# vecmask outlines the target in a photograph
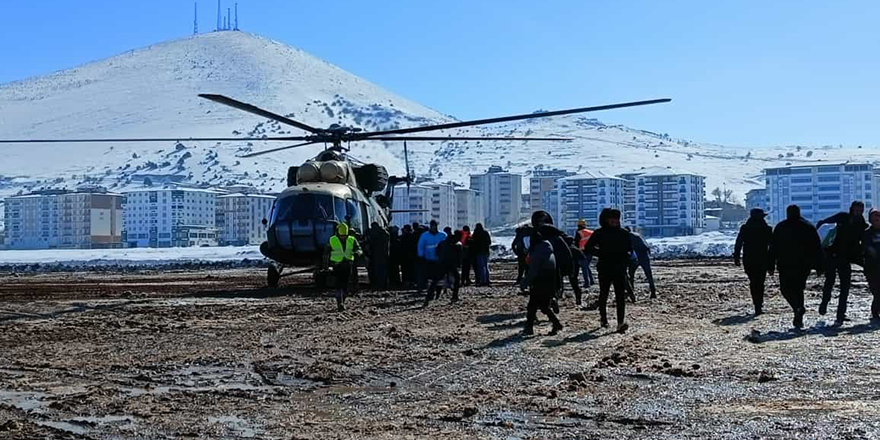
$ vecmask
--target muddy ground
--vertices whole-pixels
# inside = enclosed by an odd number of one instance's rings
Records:
[[[110,273],[0,274],[0,438],[140,439],[231,438],[315,439],[336,438],[743,438],[869,438],[880,436],[880,331],[868,322],[870,297],[859,274],[850,301],[852,322],[832,327],[833,305],[827,318],[816,315],[821,280],[810,279],[805,332],[791,329],[791,313],[772,280],[764,315],[754,319],[745,276],[728,261],[660,261],[655,267],[661,298],[649,301],[639,275],[639,303],[628,307],[631,330],[623,336],[599,327],[597,311],[576,310],[570,297],[562,302],[565,331],[551,338],[545,319],[533,337],[520,337],[525,301],[510,282],[513,266],[496,263],[494,288],[464,288],[462,304],[450,305],[445,297],[424,309],[414,292],[362,292],[348,302],[349,312],[335,313],[333,300],[308,286],[306,277],[285,278],[281,289],[265,290],[261,269]]]

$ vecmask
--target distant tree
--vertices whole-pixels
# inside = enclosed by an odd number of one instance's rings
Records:
[[[811,157],[813,155],[813,151],[807,151],[806,153],[806,157]]]

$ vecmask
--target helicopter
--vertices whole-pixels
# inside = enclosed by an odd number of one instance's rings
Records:
[[[465,121],[378,131],[365,131],[360,128],[333,124],[326,128],[317,128],[244,102],[218,94],[198,94],[202,98],[303,130],[307,135],[278,137],[85,139],[52,139],[0,140],[0,143],[49,143],[251,141],[298,142],[294,144],[245,154],[239,157],[248,158],[323,143],[325,150],[301,165],[288,167],[287,186],[277,197],[263,223],[266,228],[266,240],[260,246],[261,253],[271,261],[267,271],[267,286],[278,287],[281,277],[303,272],[283,273],[288,268],[305,268],[312,271],[316,285],[326,285],[329,263],[323,254],[338,224],[345,221],[362,243],[371,225],[375,223],[386,230],[391,224],[391,214],[398,212],[391,209],[395,187],[402,183],[410,185],[414,179],[409,166],[407,142],[484,141],[571,141],[571,138],[555,137],[413,136],[413,134],[481,125],[583,113],[671,102],[668,98],[629,102]],[[406,176],[390,176],[383,165],[362,163],[348,154],[350,143],[367,141],[403,142]],[[363,246],[366,257],[370,255],[369,246]]]

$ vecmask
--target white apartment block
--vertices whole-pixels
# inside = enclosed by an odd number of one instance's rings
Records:
[[[457,201],[454,187],[448,184],[432,183],[428,183],[423,185],[431,189],[431,207],[430,218],[437,221],[441,230],[446,227],[456,229],[457,217]]]
[[[5,202],[5,249],[101,249],[122,247],[123,214],[122,209],[123,196],[119,194],[100,192],[70,192],[60,190],[7,198]]]
[[[749,210],[757,208],[764,210],[765,212],[769,212],[769,203],[767,197],[767,190],[764,188],[760,188],[758,189],[754,189],[747,192],[745,200],[746,209]]]
[[[636,226],[644,236],[659,237],[699,234],[705,229],[705,177],[682,171],[659,167],[653,167],[640,172],[636,179]]]
[[[585,220],[590,229],[598,228],[598,217],[603,208],[613,208],[622,210],[624,202],[624,190],[625,180],[617,177],[610,176],[600,172],[589,172],[587,173],[563,178],[559,180],[559,188],[562,216],[557,222],[557,226],[564,231],[571,233],[575,231],[579,220]]]
[[[500,166],[490,166],[486,173],[470,175],[470,188],[479,192],[482,198],[484,212],[487,220],[487,226],[491,227],[516,223],[520,219],[522,198],[522,175],[505,172]]]
[[[847,211],[852,201],[859,200],[864,202],[867,210],[874,206],[874,172],[872,164],[860,163],[823,163],[765,169],[765,182],[770,211],[769,222],[775,224],[785,219],[787,206],[794,204],[801,208],[802,217],[814,223],[841,211]]]
[[[634,172],[619,175],[618,177],[624,179],[624,202],[622,210],[622,225],[627,226],[632,228],[636,227],[636,223],[637,217],[636,213],[637,195],[637,191],[636,187],[637,183],[637,178],[642,172]]]
[[[275,197],[262,194],[254,194],[234,193],[236,194],[221,195],[217,196],[216,225],[218,233],[218,241],[220,245],[242,246],[247,245],[258,245],[267,240],[266,227],[262,224],[263,219],[267,219]]]
[[[455,188],[456,204],[456,209],[457,213],[455,226],[452,228],[457,230],[466,225],[470,227],[472,231],[477,223],[485,224],[485,219],[482,200],[479,193],[471,189],[461,188]]]
[[[169,188],[165,189],[147,189],[131,191],[125,194],[124,217],[125,243],[130,247],[185,247],[201,245],[189,239],[192,227],[206,227],[198,234],[205,234],[207,239],[217,240],[216,217],[217,197],[223,194],[212,190],[185,188]]]

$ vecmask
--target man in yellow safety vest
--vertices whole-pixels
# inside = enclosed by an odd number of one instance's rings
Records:
[[[344,311],[344,302],[349,290],[349,283],[352,272],[355,268],[354,261],[356,257],[362,254],[359,243],[353,235],[349,235],[349,226],[345,223],[338,223],[336,230],[336,234],[331,237],[329,241],[329,260],[333,270],[333,274],[337,291],[337,310],[340,312]]]

